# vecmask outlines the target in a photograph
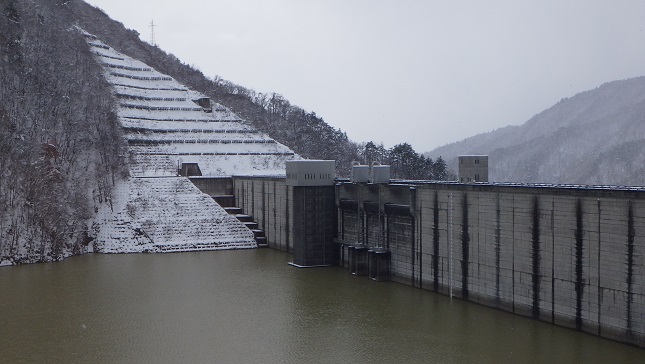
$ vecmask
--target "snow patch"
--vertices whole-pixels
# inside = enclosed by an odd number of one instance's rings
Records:
[[[118,182],[111,201],[101,207],[91,228],[94,238],[93,251],[105,253],[162,252],[257,248],[252,232],[196,187],[186,177],[170,177],[166,178],[133,178]]]
[[[140,61],[120,53],[96,37],[79,28],[103,69],[106,79],[113,87],[113,92],[119,103],[117,112],[129,146],[129,161],[130,179],[118,182],[113,192],[113,198],[101,207],[91,227],[93,242],[87,250],[105,253],[160,252],[251,248],[257,247],[253,232],[227,212],[210,197],[200,191],[186,178],[176,176],[183,163],[198,163],[203,176],[260,175],[278,175],[284,173],[286,160],[301,159],[293,151],[253,128],[230,110]]]

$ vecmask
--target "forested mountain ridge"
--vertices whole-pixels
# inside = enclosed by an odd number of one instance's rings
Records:
[[[415,152],[409,144],[403,143],[389,149],[379,146],[379,155],[376,159],[368,147],[375,143],[361,144],[350,141],[343,132],[330,126],[314,113],[292,105],[282,95],[258,93],[216,77],[208,78],[199,71],[179,61],[176,57],[140,40],[136,32],[111,19],[102,11],[80,0],[2,0],[0,4],[0,265],[55,260],[86,251],[88,240],[88,222],[93,219],[100,204],[111,201],[111,191],[116,181],[127,175],[128,150],[116,113],[118,103],[98,64],[77,27],[96,35],[119,51],[144,62],[229,108],[278,141],[290,147],[305,158],[336,159],[339,173],[347,176],[351,161],[393,163],[393,177],[412,178],[405,174],[413,171],[416,178],[445,178],[445,166],[442,160],[432,161]]]
[[[562,100],[552,107],[538,114],[522,125],[502,128],[441,147],[427,153],[428,156],[444,155],[450,167],[456,168],[456,156],[466,154],[486,154],[490,156],[490,180],[500,182],[517,182],[604,185],[645,185],[645,76],[630,79],[609,82],[599,87]]]
[[[370,163],[369,143],[358,143],[349,139],[344,131],[332,127],[314,112],[309,112],[292,104],[281,95],[274,93],[260,93],[215,76],[209,78],[200,71],[182,62],[173,55],[140,40],[139,35],[136,31],[127,29],[120,23],[111,19],[101,10],[78,0],[66,1],[66,9],[76,24],[109,44],[117,50],[141,61],[163,73],[167,74],[189,87],[205,94],[247,120],[255,127],[277,141],[288,146],[304,158],[337,160],[337,173],[341,176],[348,176],[352,161]],[[446,179],[444,160],[429,160],[413,150],[409,144],[402,143],[388,149],[384,148],[378,161],[384,164],[393,164],[393,178]],[[397,167],[406,156],[413,156],[415,161],[408,163],[424,167],[415,169],[413,175],[407,173],[411,168]],[[432,174],[436,170],[441,173]]]
[[[79,0],[71,0],[65,6],[69,17],[82,28],[98,37],[119,51],[143,62],[186,85],[210,97],[215,101],[227,107],[279,142],[288,146],[303,157],[319,159],[337,159],[339,172],[348,171],[351,161],[359,159],[360,146],[350,141],[345,133],[328,125],[313,112],[308,112],[293,105],[281,95],[270,93],[265,94],[256,92],[217,77],[210,78],[191,66],[183,63],[174,56],[157,47],[141,41],[137,32],[126,28],[120,23],[109,18],[103,11]]]

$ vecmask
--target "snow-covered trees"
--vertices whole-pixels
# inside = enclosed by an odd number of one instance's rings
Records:
[[[14,0],[0,5],[0,264],[10,262],[55,260],[81,250],[86,237],[86,220],[92,217],[96,201],[103,201],[109,197],[113,179],[122,172],[123,147],[113,111],[113,99],[98,67],[79,33],[69,31],[73,21],[60,14],[59,5],[49,1],[26,1]]]
[[[294,150],[298,154],[306,158],[317,159],[332,159],[337,161],[337,173],[342,176],[348,175],[351,162],[359,158],[360,146],[351,141],[343,131],[332,127],[314,112],[308,112],[297,106],[293,105],[280,94],[272,93],[258,93],[217,77],[213,81],[217,84],[221,91],[212,96],[252,123],[254,127],[266,133],[272,138]]]

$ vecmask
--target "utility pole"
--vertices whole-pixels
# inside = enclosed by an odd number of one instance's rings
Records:
[[[154,31],[155,26],[154,21],[153,19],[150,24],[151,32],[151,45],[156,46]]]

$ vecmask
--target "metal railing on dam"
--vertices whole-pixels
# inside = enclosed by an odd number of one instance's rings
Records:
[[[391,253],[391,278],[399,282],[589,333],[644,347],[645,329],[645,189],[633,187],[434,183],[418,181],[394,181],[388,184],[351,183],[339,180],[335,188],[337,222],[334,243],[340,265],[347,266],[347,248],[354,245],[385,249]],[[233,177],[234,192],[242,207],[254,216],[262,229],[266,231],[271,247],[292,252],[295,244],[303,243],[294,239],[293,187],[287,186],[284,177]]]

